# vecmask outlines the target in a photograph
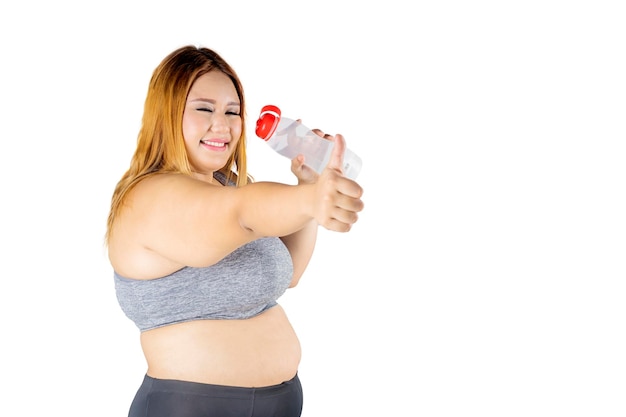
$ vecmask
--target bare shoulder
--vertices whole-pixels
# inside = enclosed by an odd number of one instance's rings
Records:
[[[145,179],[138,183],[128,194],[125,199],[120,212],[113,225],[108,244],[108,255],[114,270],[121,275],[129,278],[140,279],[148,279],[166,275],[180,268],[180,265],[148,249],[144,243],[146,233],[149,229],[149,222],[157,220],[149,220],[159,211],[153,209],[161,204],[159,200],[167,197],[167,188],[177,183],[186,182],[182,176],[166,174],[160,174]]]
[[[173,173],[160,173],[149,177],[142,180],[129,192],[128,199],[136,202],[140,204],[153,201],[160,198],[169,198],[176,194],[187,194],[189,189],[207,189],[211,187],[211,184],[198,180],[186,175]]]
[[[220,260],[234,248],[243,238],[240,224],[226,216],[230,192],[221,187],[180,174],[158,174],[140,181],[127,195],[122,209],[112,228],[109,243],[109,258],[115,270],[122,275],[130,278],[145,279],[161,277],[185,266],[208,266]]]

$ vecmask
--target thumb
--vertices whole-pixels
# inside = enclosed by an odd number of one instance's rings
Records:
[[[340,134],[336,134],[333,140],[334,144],[329,161],[327,167],[338,171],[343,173],[343,163],[344,155],[346,147],[346,143],[344,137]]]

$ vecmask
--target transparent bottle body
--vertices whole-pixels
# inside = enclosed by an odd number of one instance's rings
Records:
[[[332,141],[322,138],[316,134],[307,127],[300,123],[291,119],[281,117],[279,122],[273,135],[267,140],[267,144],[278,153],[290,159],[295,158],[298,154],[303,154],[305,158],[305,164],[309,166],[317,172],[321,173],[328,163],[334,144]],[[362,165],[361,159],[349,149],[345,149],[343,164],[342,168],[344,175],[354,180],[359,173]]]

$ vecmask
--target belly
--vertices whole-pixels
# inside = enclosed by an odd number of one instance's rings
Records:
[[[201,320],[177,324],[147,331],[141,334],[142,347],[148,364],[148,374],[154,378],[171,379],[213,384],[252,387],[275,385],[292,378],[297,371],[300,361],[301,353],[299,341],[282,307],[278,305],[257,316],[246,320]]]

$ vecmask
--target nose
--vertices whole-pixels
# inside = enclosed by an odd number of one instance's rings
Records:
[[[212,118],[211,129],[212,130],[218,132],[224,132],[229,131],[230,128],[228,123],[227,116],[224,114],[219,113],[215,112]]]

